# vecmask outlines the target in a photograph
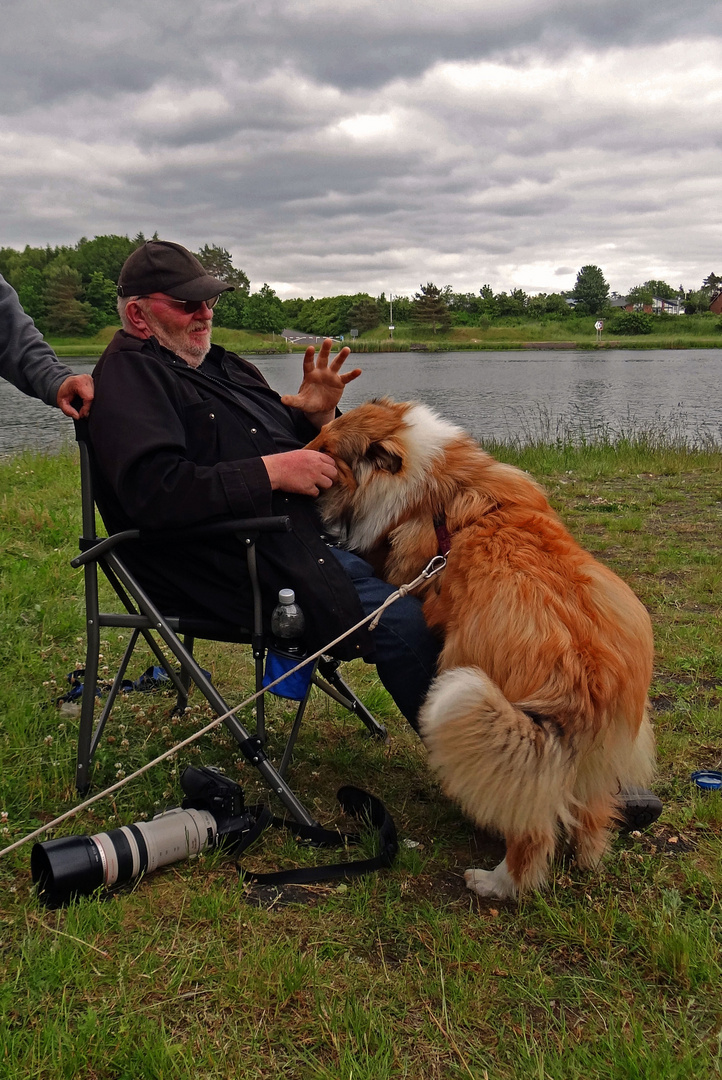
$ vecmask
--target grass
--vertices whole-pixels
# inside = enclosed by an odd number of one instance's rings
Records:
[[[271,353],[290,351],[282,336],[270,333],[264,334],[241,330],[233,330],[216,326],[213,332],[213,341],[231,350],[244,354]],[[63,338],[50,336],[46,339],[59,357],[97,356],[101,355],[120,326],[108,326],[93,336]],[[303,351],[302,346],[297,346],[295,351]]]
[[[350,664],[345,672],[393,736],[386,748],[369,740],[360,725],[327,699],[313,699],[291,782],[325,822],[337,820],[333,794],[341,782],[357,783],[384,798],[407,845],[392,870],[340,886],[299,888],[275,901],[239,887],[233,865],[217,854],[168,868],[107,899],[87,898],[62,911],[46,911],[32,895],[27,848],[0,860],[0,1075],[4,1078],[218,1078],[340,1080],[415,1078],[666,1080],[716,1076],[722,1062],[720,982],[722,796],[698,794],[688,779],[694,767],[722,768],[722,646],[719,633],[722,574],[722,451],[692,450],[649,433],[613,440],[601,438],[495,447],[494,452],[536,474],[576,536],[632,584],[651,612],[658,646],[652,694],[659,753],[658,791],[666,804],[662,819],[641,837],[619,837],[597,876],[560,863],[549,891],[512,903],[480,901],[465,890],[461,874],[468,864],[492,865],[500,856],[499,842],[476,833],[442,796],[427,769],[424,753],[368,667]],[[0,812],[0,843],[10,842],[74,804],[73,773],[76,719],[51,705],[83,651],[82,579],[69,566],[78,533],[76,462],[65,454],[55,457],[20,456],[0,462]],[[95,759],[95,791],[188,733],[207,710],[193,695],[190,714],[173,719],[171,696],[131,694],[115,712]],[[227,735],[215,732],[175,765],[166,763],[82,815],[71,831],[91,833],[137,820],[179,802],[178,770],[189,761],[219,764],[254,797],[261,792]],[[198,656],[233,702],[252,684],[247,657],[228,646],[204,646]],[[244,862],[256,870],[338,858],[298,847],[280,834],[266,835]],[[275,698],[269,707],[272,739],[289,724],[288,708]],[[103,661],[111,672],[124,645],[116,631],[105,640]],[[137,657],[132,678],[151,660]]]
[[[353,351],[368,351],[405,350],[412,346],[438,351],[537,348],[563,348],[586,349],[610,348],[631,349],[668,348],[716,348],[722,346],[722,335],[717,317],[710,315],[676,317],[660,316],[654,319],[654,332],[646,335],[615,336],[606,329],[598,342],[594,325],[596,317],[571,314],[564,317],[539,319],[512,317],[481,320],[481,326],[455,327],[443,333],[424,329],[411,323],[396,323],[392,341],[385,326],[364,332],[352,345]]]
[[[656,317],[654,334],[616,337],[605,331],[599,343],[594,328],[595,316],[570,315],[562,318],[538,320],[506,317],[477,327],[456,327],[444,333],[434,334],[410,323],[395,325],[393,340],[389,338],[387,328],[381,326],[363,333],[356,340],[346,339],[353,352],[406,351],[412,347],[441,351],[518,349],[528,347],[591,349],[604,348],[637,349],[722,348],[722,334],[717,317],[709,315],[676,317],[668,316]],[[304,350],[304,346],[289,346],[281,336],[215,327],[212,341],[242,355]],[[113,326],[105,328],[92,337],[64,338],[47,338],[58,356],[100,356],[118,328]]]

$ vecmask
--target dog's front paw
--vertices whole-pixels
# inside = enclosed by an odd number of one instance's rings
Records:
[[[474,868],[466,870],[464,876],[467,887],[472,891],[483,897],[499,899],[505,899],[515,896],[517,891],[514,883],[509,874],[504,860],[492,872]]]

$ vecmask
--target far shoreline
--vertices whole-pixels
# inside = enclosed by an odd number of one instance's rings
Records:
[[[347,345],[355,355],[391,352],[439,353],[454,352],[511,352],[582,351],[586,352],[644,350],[672,351],[700,349],[722,349],[722,341],[706,339],[686,339],[662,343],[631,338],[627,341],[616,340],[605,342],[568,341],[520,342],[501,341],[469,342],[398,342],[393,340],[374,342],[338,342],[338,346]],[[54,344],[50,339],[48,343],[59,358],[101,357],[106,345],[90,341],[86,344]],[[251,345],[245,343],[236,349],[231,342],[223,342],[224,347],[244,355],[277,355],[303,353],[306,346],[289,345],[284,349],[270,343]]]

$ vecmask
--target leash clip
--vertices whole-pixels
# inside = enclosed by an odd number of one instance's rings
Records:
[[[423,571],[421,576],[425,579],[428,579],[434,576],[443,570],[447,563],[446,556],[438,554],[439,555],[434,556]]]

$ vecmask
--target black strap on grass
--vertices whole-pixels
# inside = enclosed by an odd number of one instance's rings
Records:
[[[236,861],[236,868],[243,881],[265,886],[281,886],[289,884],[311,884],[332,880],[341,880],[366,874],[392,865],[398,852],[398,839],[394,821],[380,799],[352,786],[344,786],[337,792],[337,798],[345,813],[352,815],[372,828],[378,836],[380,844],[379,855],[366,859],[311,868],[297,868],[290,870],[260,874],[252,873],[239,865],[238,859],[268,827],[287,828],[302,840],[319,847],[338,847],[358,844],[361,839],[359,834],[346,833],[317,826],[309,826],[282,818],[274,817],[267,806],[258,806],[250,809],[250,813],[256,817],[255,825],[244,835],[233,851]]]

